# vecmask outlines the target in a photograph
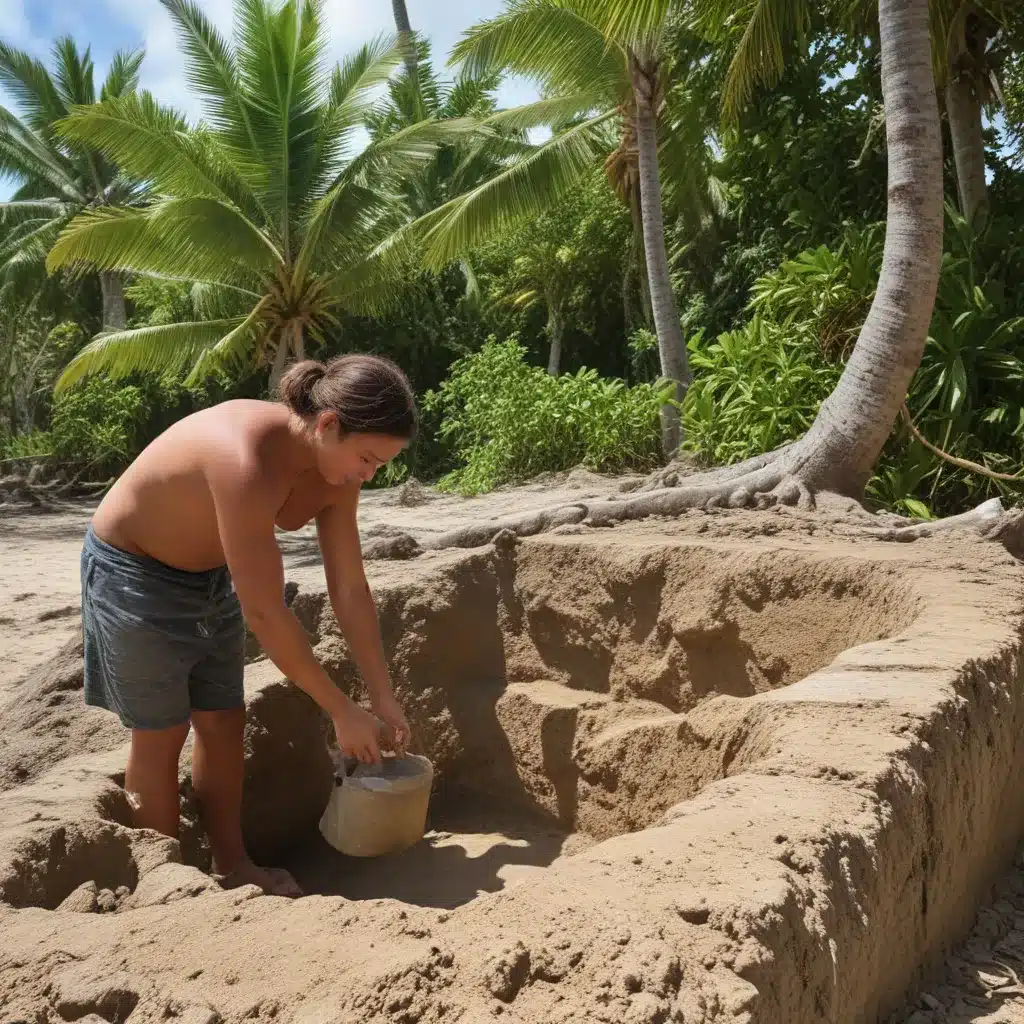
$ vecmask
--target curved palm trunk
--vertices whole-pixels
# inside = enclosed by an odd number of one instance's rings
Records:
[[[910,383],[920,363],[935,300],[942,250],[943,204],[941,138],[930,51],[928,0],[879,0],[882,77],[888,152],[888,200],[886,238],[881,274],[873,304],[838,385],[823,404],[808,434],[794,449],[791,470],[810,490],[829,490],[859,498],[895,422]]]
[[[99,274],[101,288],[103,308],[102,318],[102,328],[104,332],[124,330],[127,323],[126,307],[122,274],[117,272],[107,271]]]
[[[657,127],[654,101],[656,77],[634,65],[633,80],[635,98],[641,210],[642,216],[646,267],[655,329],[658,339],[662,376],[676,382],[676,398],[680,402],[690,381],[687,352],[671,284],[665,240],[658,160]],[[680,416],[677,407],[666,405],[662,410],[663,451],[668,458],[675,454],[681,442]]]
[[[958,20],[961,27],[955,53],[951,54],[948,84],[945,91],[945,102],[956,170],[961,212],[971,225],[977,226],[987,209],[987,187],[985,179],[985,157],[982,116],[983,74],[986,50],[994,28],[972,4],[966,17]]]
[[[987,206],[987,187],[985,179],[985,154],[982,127],[982,108],[978,92],[978,83],[968,76],[956,75],[950,79],[945,92],[945,101],[956,169],[958,190],[961,213],[971,225],[977,226]]]

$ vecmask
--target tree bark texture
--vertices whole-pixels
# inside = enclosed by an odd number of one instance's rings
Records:
[[[105,332],[125,330],[127,322],[126,307],[122,274],[115,271],[103,271],[99,276],[101,288],[103,308],[103,315],[102,327]]]
[[[979,226],[987,206],[987,186],[985,178],[985,155],[982,125],[982,106],[979,93],[980,85],[972,74],[952,74],[945,91],[945,101],[956,171],[960,211],[972,226]]]
[[[634,66],[633,77],[636,111],[640,195],[646,267],[655,329],[658,339],[662,373],[665,378],[676,382],[676,399],[681,402],[690,381],[686,344],[683,337],[678,310],[672,290],[665,239],[658,158],[657,122],[655,106],[655,83],[652,77]],[[663,449],[667,457],[674,455],[681,442],[680,418],[678,410],[673,405],[662,408]]]

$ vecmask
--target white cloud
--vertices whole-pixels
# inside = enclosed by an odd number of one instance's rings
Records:
[[[19,46],[25,46],[32,42],[32,33],[25,7],[24,0],[0,0],[0,38]]]

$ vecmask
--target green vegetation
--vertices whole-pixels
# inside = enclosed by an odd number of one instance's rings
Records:
[[[90,53],[61,38],[45,63],[0,42],[0,78],[14,106],[0,112],[0,170],[14,185],[0,215],[0,471],[99,483],[116,474],[173,419],[224,398],[268,396],[289,360],[358,350],[385,353],[405,367],[423,400],[425,435],[383,482],[411,473],[467,495],[580,463],[600,472],[648,471],[678,447],[706,466],[739,463],[835,427],[834,404],[857,401],[840,380],[852,358],[862,385],[890,357],[908,374],[863,394],[878,427],[853,465],[799,483],[806,493],[829,487],[920,518],[954,513],[998,493],[1017,499],[1024,484],[1011,479],[1024,465],[1024,18],[1014,3],[932,2],[915,27],[933,33],[927,71],[942,117],[943,166],[886,142],[879,56],[891,18],[910,16],[883,0],[875,5],[768,0],[734,9],[718,0],[510,0],[500,16],[470,27],[452,55],[450,78],[395,5],[397,36],[372,40],[336,67],[327,65],[320,5],[306,0],[235,0],[235,34],[222,38],[193,0],[162,0],[177,28],[185,78],[202,103],[203,121],[194,123],[137,87],[142,53],[120,53],[97,88]],[[916,208],[935,210],[940,189],[947,205],[938,292],[926,338],[900,322],[915,297],[928,296],[932,257],[919,244],[903,252],[918,277],[913,287],[894,283],[895,261],[883,268],[888,170],[920,158],[909,178],[931,193]],[[532,79],[543,98],[523,108],[499,110],[494,91],[506,73]],[[951,456],[990,469],[991,475],[949,463],[919,441],[914,431]],[[923,49],[896,55],[920,87]],[[877,290],[887,314],[871,313]],[[897,414],[904,400],[915,430]]]

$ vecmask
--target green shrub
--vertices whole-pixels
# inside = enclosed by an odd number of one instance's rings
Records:
[[[424,396],[425,413],[442,417],[437,435],[448,444],[459,467],[440,480],[440,488],[464,494],[481,493],[501,484],[524,480],[541,472],[561,470],[582,464],[595,471],[612,472],[650,469],[660,462],[659,409],[672,390],[651,383],[627,387],[622,381],[601,379],[593,369],[555,377],[524,361],[525,350],[515,339],[500,344],[492,339],[479,351],[456,362],[441,388]]]
[[[820,404],[837,382],[842,367],[825,361],[814,330],[790,322],[780,325],[756,316],[741,329],[721,335],[709,345],[700,332],[689,341],[690,359],[695,378],[683,402],[684,448],[710,464],[730,464],[773,449],[802,435],[813,421]]]

